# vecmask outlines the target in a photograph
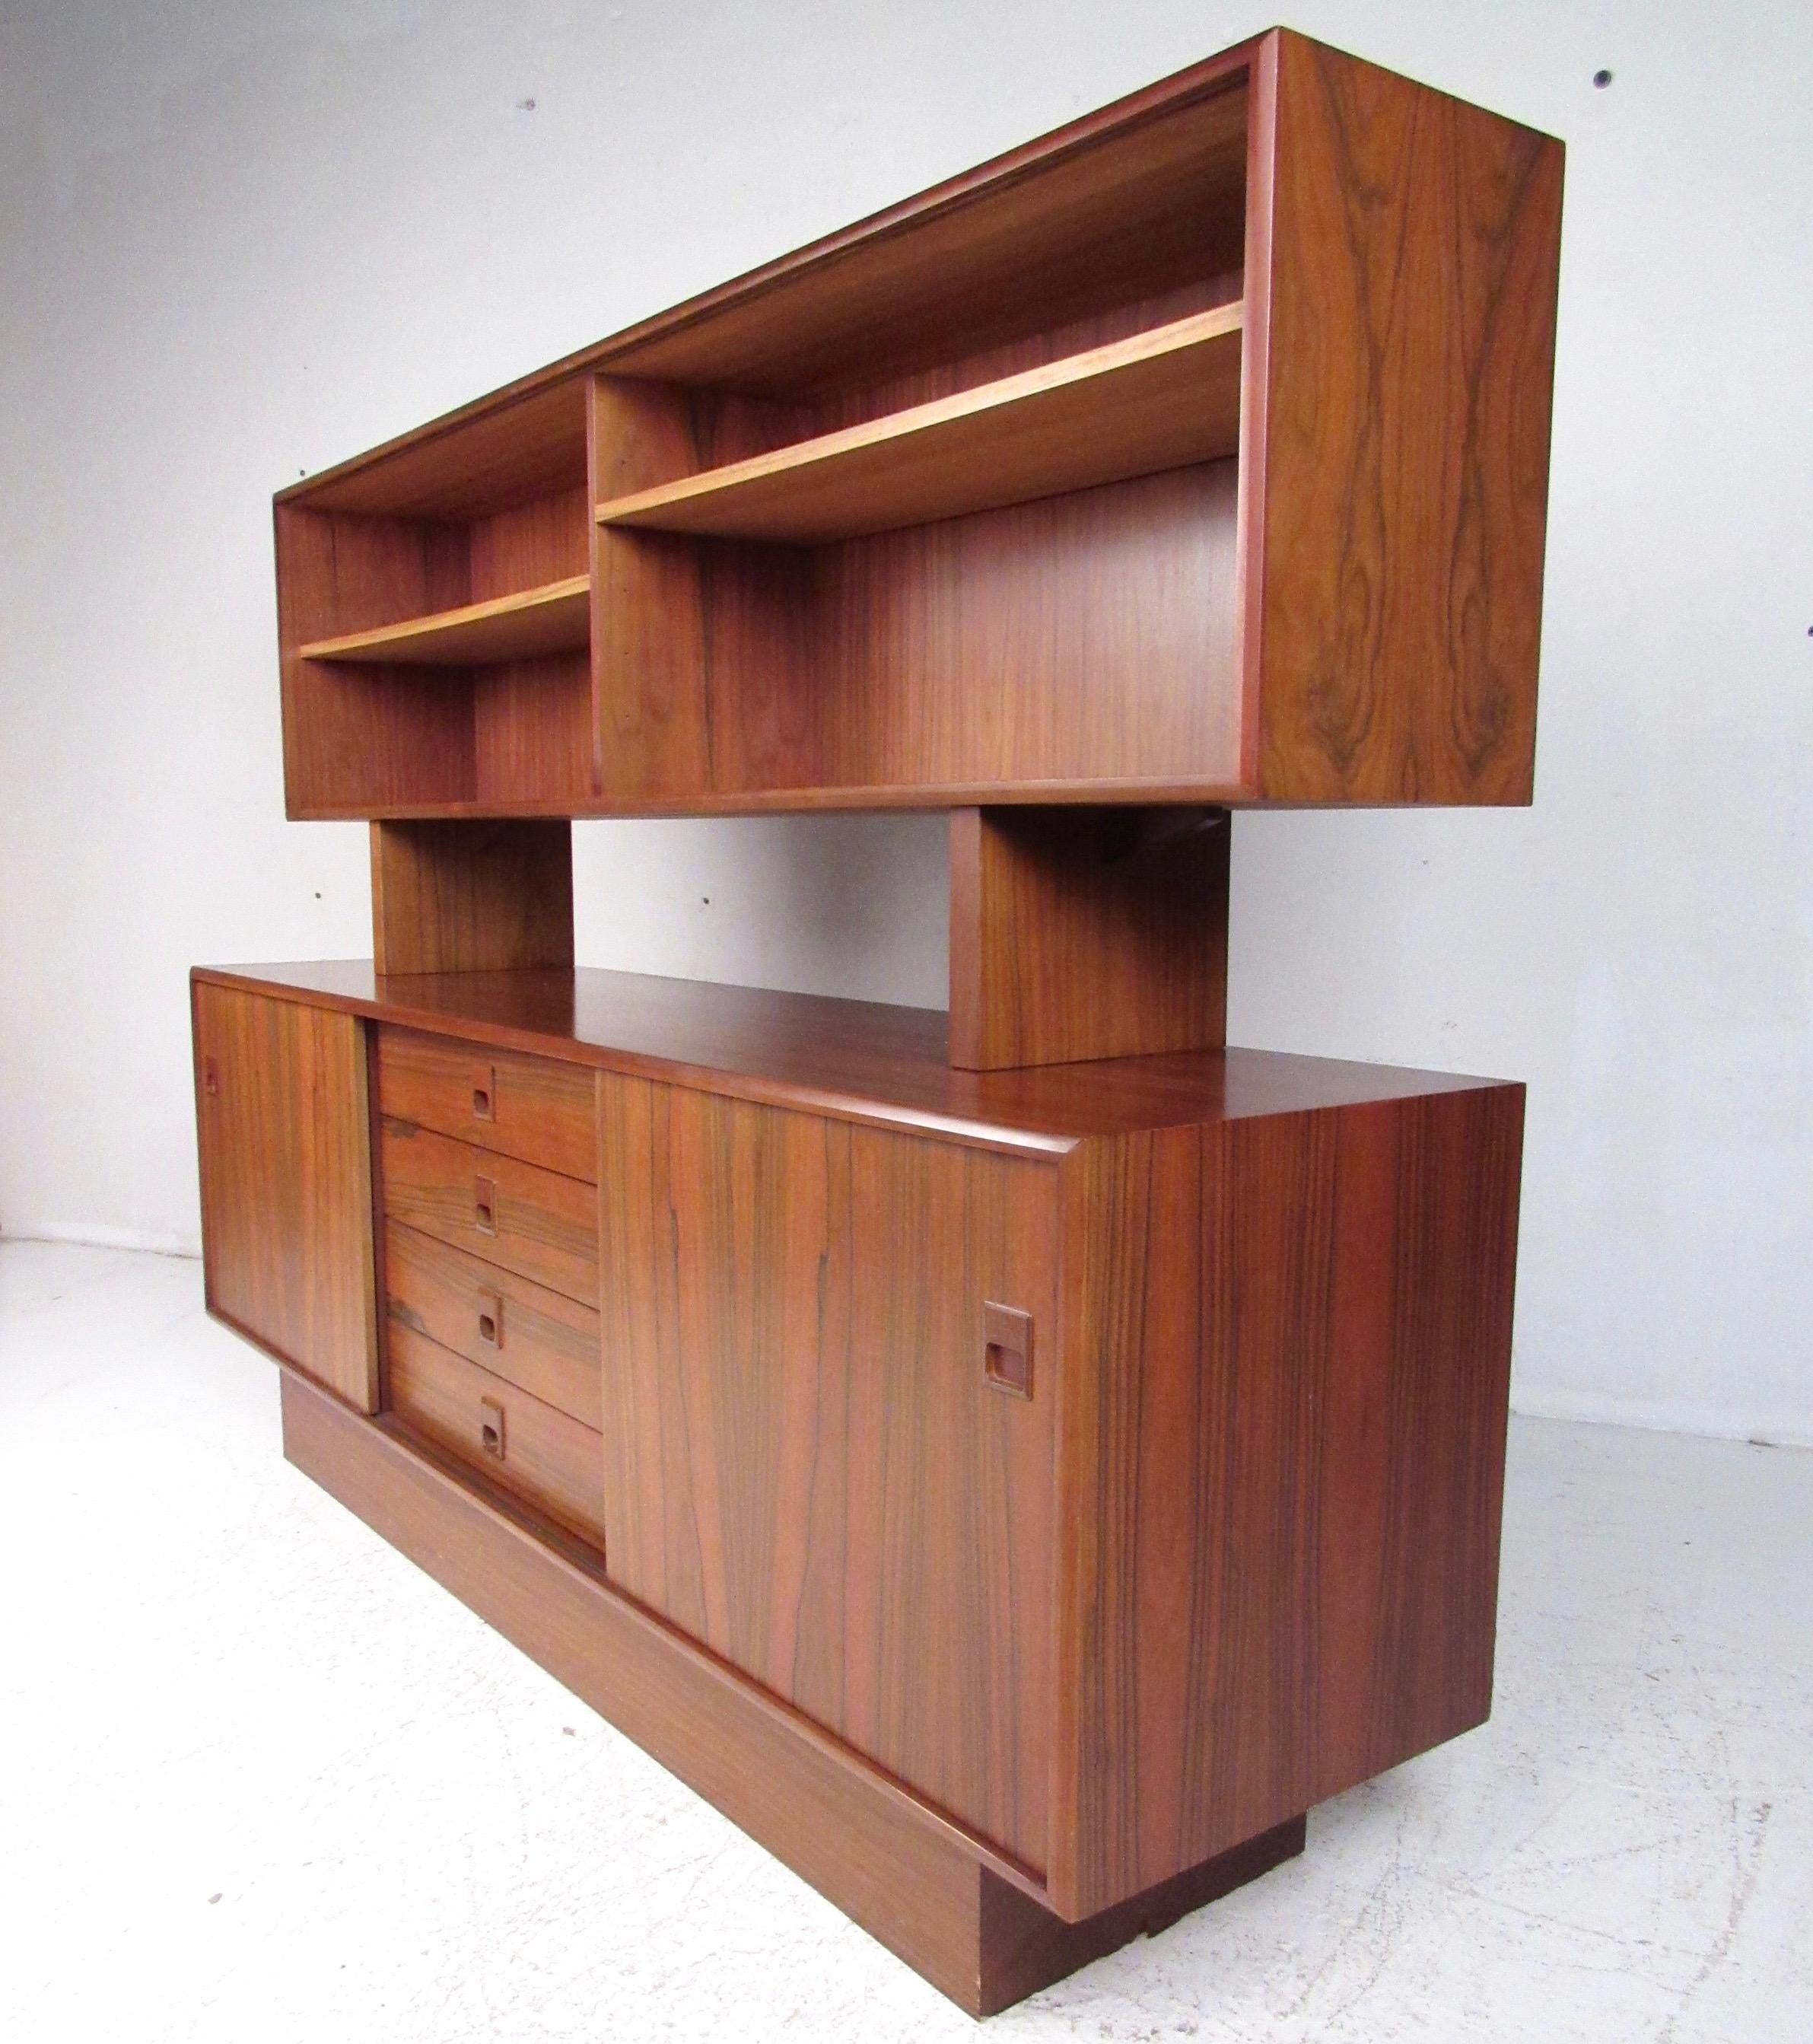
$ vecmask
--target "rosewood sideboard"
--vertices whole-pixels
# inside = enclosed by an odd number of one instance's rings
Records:
[[[1554,140],[1285,31],[1273,31],[278,494],[275,517],[288,813],[370,823],[375,940],[370,961],[197,968],[191,980],[208,1304],[279,1365],[289,1458],[957,2002],[986,2014],[1300,1852],[1313,1805],[1485,1720],[1491,1696],[1523,1100],[1519,1085],[1227,1047],[1229,842],[1246,808],[1524,804],[1531,793],[1561,171]],[[582,970],[574,963],[574,820],[882,808],[949,816],[948,1012]]]

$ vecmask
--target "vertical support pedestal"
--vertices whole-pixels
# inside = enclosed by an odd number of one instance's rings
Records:
[[[951,820],[951,1064],[960,1069],[987,1070],[1224,1046],[1230,824],[1226,810],[1195,808],[1156,809],[1001,806],[954,811]]]
[[[573,966],[574,957],[570,822],[566,820],[418,821],[374,822],[371,828],[375,966],[380,975]]]

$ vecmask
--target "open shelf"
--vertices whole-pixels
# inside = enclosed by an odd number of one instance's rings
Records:
[[[1031,802],[1523,803],[1531,791],[1561,156],[1534,131],[1443,105],[1280,31],[1211,60],[282,493],[276,506],[286,805],[294,816],[452,817],[670,815]],[[1371,182],[1369,150],[1424,129],[1440,139]]]
[[[1193,314],[1095,348],[858,425],[598,504],[600,524],[756,540],[817,544],[939,520],[1162,472],[1233,455],[1238,445],[1243,307],[1237,302]]]
[[[581,574],[509,595],[437,612],[385,626],[303,644],[296,650],[302,659],[398,665],[455,667],[532,658],[587,647],[590,621],[590,576]]]

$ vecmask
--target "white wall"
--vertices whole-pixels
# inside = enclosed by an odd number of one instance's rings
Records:
[[[369,948],[363,830],[282,822],[267,508],[273,488],[1265,25],[1254,7],[1171,0],[502,5],[497,0],[301,0],[259,10],[218,0],[5,0],[0,69],[0,1227],[193,1244],[197,1224],[183,974],[190,962],[362,954]],[[1528,813],[1242,817],[1235,829],[1235,1040],[1527,1077],[1531,1085],[1516,1366],[1523,1406],[1812,1439],[1813,909],[1807,849],[1813,744],[1813,456],[1807,373],[1813,286],[1806,8],[1299,1],[1293,24],[1563,135],[1569,152],[1538,801]],[[581,950],[586,962],[936,1003],[943,999],[943,840],[930,820],[838,820],[583,827]]]

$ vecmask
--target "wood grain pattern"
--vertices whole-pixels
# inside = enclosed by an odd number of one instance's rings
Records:
[[[984,1380],[984,1302],[1003,1300],[1051,1324],[1055,1181],[1050,1170],[628,1079],[602,1081],[601,1165],[607,1540],[612,1581],[1026,1865],[1042,1866],[1045,1849],[1053,1397],[1004,1400]]]
[[[375,965],[380,974],[399,974],[571,966],[574,951],[570,825],[556,821],[495,822],[375,822],[371,828]]]
[[[380,1130],[382,1193],[387,1216],[589,1306],[597,1303],[598,1193],[593,1185],[385,1116]]]
[[[975,2015],[994,2012],[1136,1935],[1258,1876],[1302,1849],[1301,1820],[1121,1909],[1079,1925],[1063,1924],[949,1820],[611,1589],[590,1552],[519,1514],[503,1496],[436,1462],[432,1452],[351,1414],[286,1372],[282,1386],[285,1452],[292,1462],[952,2000]]]
[[[1222,306],[899,412],[598,504],[600,524],[773,541],[814,544],[1006,505],[1228,456],[1235,451],[1239,413],[1241,307]]]
[[[1483,1720],[1489,1709],[1515,1262],[1523,1089],[1508,1086],[1137,1135],[1081,1148],[1064,1168],[1065,1325],[1075,1374],[1060,1452],[1062,1514],[1052,1897],[1070,1915],[1136,1891]]]
[[[386,1336],[390,1408],[401,1419],[581,1533],[596,1538],[603,1530],[602,1460],[598,1435],[567,1413],[470,1360],[442,1347],[403,1321],[393,1320]]]
[[[932,784],[1169,774],[1227,782],[1238,776],[1238,736],[1231,704],[1235,479],[1232,463],[1216,463],[827,548],[812,554],[817,696],[793,713],[815,743],[804,757],[780,747],[744,765],[728,745],[719,747],[716,786]],[[719,698],[713,712],[739,738],[742,705]]]
[[[951,1062],[966,1070],[991,1070],[1220,1047],[1225,1043],[1227,898],[1230,832],[1226,813],[974,809],[954,812],[951,828]]]
[[[471,677],[474,757],[473,816],[489,809],[496,816],[518,819],[538,813],[564,818],[596,806],[593,758],[593,701],[589,658],[578,652],[489,664],[474,670]]]
[[[573,486],[474,517],[464,528],[471,593],[474,601],[495,600],[571,580],[588,573],[591,502],[582,467]]]
[[[606,1071],[672,1081],[712,1093],[1008,1151],[1062,1156],[1083,1137],[1264,1116],[1477,1087],[1493,1082],[1463,1075],[1248,1050],[1158,1055],[1077,1066],[983,1073],[950,1068],[944,1012],[597,970],[379,977],[365,961],[197,969],[199,977],[435,1033],[580,1062]]]
[[[591,1308],[392,1220],[384,1230],[384,1291],[386,1316],[513,1384],[597,1432],[601,1426],[599,1320]]]
[[[549,1058],[523,1056],[409,1031],[387,1028],[378,1032],[378,1059],[381,1106],[385,1113],[570,1176],[595,1182],[597,1168],[595,1080],[590,1068]]]
[[[363,1026],[348,1015],[198,982],[191,989],[206,1298],[209,1310],[364,1412],[377,1409],[378,1387],[366,1055]]]
[[[1531,791],[1563,152],[1551,139],[1287,33],[1277,41],[1268,275],[1254,280],[1269,349],[1263,446],[1247,442],[1246,463],[1264,478],[1263,525],[1250,544],[1254,627],[1247,649],[1259,697],[1248,756],[1263,799],[1306,802],[1527,802]]]

